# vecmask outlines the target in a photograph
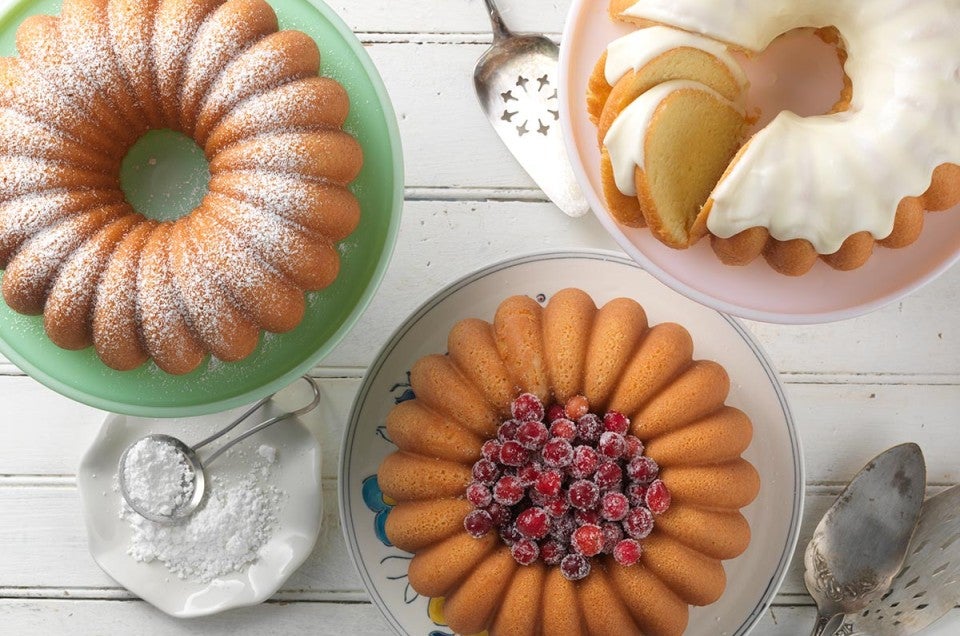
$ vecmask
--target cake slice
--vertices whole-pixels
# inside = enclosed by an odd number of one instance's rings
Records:
[[[660,241],[673,248],[687,248],[707,233],[704,204],[742,143],[747,121],[741,108],[707,85],[687,80],[673,80],[659,85],[645,92],[618,113],[603,140],[605,154],[610,160],[610,171],[605,177],[604,190],[614,189],[626,197],[636,197],[645,222]]]
[[[608,209],[616,220],[625,225],[637,227],[646,225],[639,201],[633,196],[625,195],[615,187],[612,166],[603,141],[610,127],[622,110],[647,91],[663,83],[675,80],[689,80],[705,85],[732,102],[738,101],[746,88],[747,80],[742,70],[722,44],[693,34],[661,26],[657,26],[633,32],[611,43],[598,62],[589,81],[587,100],[589,114],[598,127],[598,142],[601,148],[601,175],[604,187],[604,196]]]

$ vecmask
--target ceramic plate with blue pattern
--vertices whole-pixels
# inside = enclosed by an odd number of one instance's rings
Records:
[[[455,282],[427,301],[394,333],[372,364],[356,398],[341,451],[340,498],[342,525],[352,557],[372,599],[398,633],[419,636],[440,636],[453,634],[444,624],[442,599],[421,597],[408,585],[407,570],[411,555],[391,545],[383,529],[393,503],[380,491],[375,474],[382,459],[395,449],[385,430],[386,415],[395,404],[413,398],[408,369],[423,355],[445,351],[447,334],[456,321],[471,316],[491,321],[497,305],[507,296],[524,293],[544,304],[559,289],[577,286],[590,294],[598,305],[618,296],[632,297],[643,305],[651,324],[673,320],[687,327],[695,342],[694,358],[713,359],[725,366],[733,382],[727,403],[748,412],[755,426],[754,440],[744,456],[758,469],[763,484],[758,498],[743,511],[754,530],[752,544],[742,556],[724,563],[728,582],[723,598],[710,606],[691,609],[688,635],[746,635],[760,620],[784,578],[799,532],[804,490],[802,453],[797,435],[778,376],[760,347],[737,320],[696,303],[667,288],[623,256],[606,251],[542,253],[498,263]]]

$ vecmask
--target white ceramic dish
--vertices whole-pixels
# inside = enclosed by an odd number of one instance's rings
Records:
[[[725,366],[733,380],[729,403],[747,412],[756,424],[755,437],[745,456],[758,468],[763,485],[758,499],[743,511],[755,531],[751,546],[743,556],[725,563],[729,583],[721,600],[709,607],[693,609],[688,635],[747,634],[774,597],[795,548],[801,518],[804,484],[801,448],[778,377],[756,342],[736,320],[695,303],[662,285],[628,259],[609,252],[554,252],[528,256],[493,265],[450,285],[425,303],[396,331],[371,366],[356,399],[342,446],[339,487],[342,524],[351,554],[370,595],[397,632],[419,636],[442,636],[451,632],[443,627],[438,603],[420,597],[407,585],[406,574],[410,555],[387,544],[383,526],[389,508],[376,483],[375,474],[382,459],[395,448],[385,434],[385,417],[395,402],[411,397],[407,373],[414,361],[425,354],[445,351],[447,332],[457,320],[468,317],[491,319],[499,302],[511,294],[526,294],[543,302],[561,288],[576,286],[588,291],[599,305],[616,296],[632,296],[643,305],[652,324],[671,320],[684,324],[695,338],[695,357],[716,360]]]
[[[273,536],[261,549],[259,559],[243,571],[217,578],[207,584],[180,579],[159,562],[137,563],[127,553],[131,536],[129,525],[119,517],[120,495],[113,490],[119,457],[128,444],[150,433],[169,433],[190,444],[206,437],[243,412],[242,408],[212,416],[180,419],[146,419],[116,415],[108,416],[93,444],[83,458],[78,473],[78,484],[91,553],[100,567],[123,587],[170,615],[178,617],[194,617],[217,613],[228,609],[260,603],[273,595],[311,553],[318,537],[322,516],[321,475],[321,448],[314,435],[298,421],[290,420],[268,428],[232,449],[208,468],[208,477],[219,476],[226,480],[239,479],[248,474],[258,459],[257,450],[262,443],[277,449],[277,460],[263,480],[264,486],[275,486],[285,493]],[[298,383],[261,408],[239,430],[245,430],[257,422],[301,406],[310,399],[304,383]],[[202,460],[212,451],[205,448],[199,453]]]
[[[807,324],[846,319],[865,314],[903,297],[926,284],[960,260],[960,206],[948,212],[927,214],[923,233],[915,244],[899,250],[878,249],[865,266],[850,272],[838,272],[819,261],[809,273],[796,279],[775,273],[761,257],[747,267],[731,267],[721,264],[705,239],[689,250],[676,251],[655,240],[647,230],[625,227],[612,220],[603,204],[595,126],[589,120],[585,105],[587,81],[599,56],[610,41],[631,31],[627,26],[614,24],[608,17],[606,1],[573,0],[562,37],[559,78],[561,124],[574,172],[599,221],[628,254],[661,281],[690,298],[724,312],[754,320],[791,324]],[[746,69],[755,85],[765,69]]]

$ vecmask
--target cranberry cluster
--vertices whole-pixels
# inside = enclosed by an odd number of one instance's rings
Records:
[[[559,565],[563,575],[572,581],[584,578],[590,571],[589,557],[610,553],[617,562],[628,567],[638,561],[642,549],[639,541],[647,537],[654,527],[654,515],[664,513],[670,505],[671,497],[664,483],[658,479],[659,467],[653,459],[644,455],[644,445],[637,437],[627,434],[631,421],[620,412],[608,411],[602,418],[589,412],[589,402],[583,395],[570,398],[564,405],[554,404],[547,409],[535,395],[525,393],[516,398],[510,407],[513,418],[500,425],[496,439],[487,440],[482,447],[482,458],[473,465],[473,479],[466,491],[466,497],[476,508],[463,520],[466,531],[477,539],[496,529],[520,565],[529,565],[539,558],[549,565]]]

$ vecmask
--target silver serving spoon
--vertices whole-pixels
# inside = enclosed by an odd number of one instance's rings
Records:
[[[133,442],[125,449],[119,460],[118,476],[119,488],[124,500],[134,511],[151,521],[164,524],[176,523],[188,517],[195,512],[202,502],[205,494],[206,480],[203,465],[208,465],[238,443],[274,424],[310,412],[319,404],[321,395],[318,386],[314,380],[308,376],[301,376],[312,388],[313,398],[309,404],[299,409],[276,416],[254,426],[220,447],[203,462],[199,458],[196,451],[226,434],[248,418],[276,394],[269,395],[252,406],[242,415],[223,428],[191,447],[175,437],[162,434],[148,435]],[[169,445],[183,456],[188,466],[192,469],[193,491],[189,500],[172,509],[170,514],[157,514],[144,508],[130,496],[125,467],[128,454],[132,448],[145,440],[150,440]]]
[[[846,614],[859,612],[888,589],[894,576],[901,568],[911,536],[916,526],[924,496],[926,475],[924,458],[919,447],[911,443],[891,448],[869,462],[854,478],[819,523],[806,550],[804,559],[806,587],[818,605],[818,617],[811,636],[833,635],[840,627]]]
[[[960,486],[955,486],[931,498],[924,502],[919,522],[911,540],[904,564],[888,591],[844,625],[844,634],[860,634],[872,636],[906,636],[919,632],[948,613],[960,600]]]
[[[501,139],[520,164],[554,204],[569,216],[577,217],[587,213],[589,207],[575,178],[564,146],[559,123],[559,103],[557,87],[559,49],[550,39],[539,35],[525,34],[514,35],[507,29],[493,0],[485,0],[494,35],[493,46],[479,59],[474,72],[474,85],[482,108]]]

